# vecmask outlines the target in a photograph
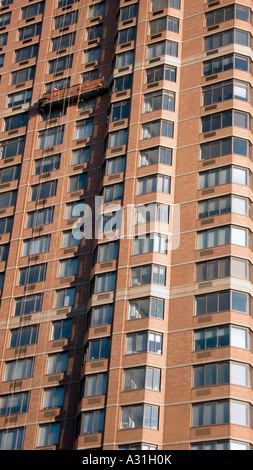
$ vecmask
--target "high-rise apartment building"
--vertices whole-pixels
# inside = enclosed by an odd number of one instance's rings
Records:
[[[253,444],[252,417],[253,398],[252,385],[252,253],[251,184],[252,162],[252,0],[204,0],[1,0],[0,12],[0,315],[0,449],[107,450],[134,449],[166,450],[239,449],[250,450]]]

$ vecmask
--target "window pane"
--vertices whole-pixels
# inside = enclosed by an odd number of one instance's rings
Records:
[[[248,406],[246,403],[242,403],[234,401],[232,401],[230,407],[230,422],[234,424],[245,426],[248,426]]]
[[[242,328],[232,327],[231,330],[231,346],[241,348],[246,349],[248,348],[247,339],[247,330]]]
[[[233,385],[234,384],[242,386],[247,386],[248,384],[248,377],[247,379],[248,370],[247,366],[243,364],[235,363],[231,363],[230,370],[230,381]]]

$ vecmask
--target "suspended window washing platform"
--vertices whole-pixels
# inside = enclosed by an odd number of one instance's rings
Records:
[[[61,89],[55,88],[52,92],[44,94],[39,101],[39,106],[42,111],[46,109],[47,107],[55,105],[58,106],[66,100],[69,102],[82,101],[87,99],[91,97],[101,95],[109,91],[110,85],[110,81],[105,81],[102,79],[94,79],[96,80],[87,81],[83,83],[66,88]]]

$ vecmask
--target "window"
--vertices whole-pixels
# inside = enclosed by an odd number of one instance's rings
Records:
[[[248,72],[250,68],[249,58],[238,54],[232,54],[205,61],[203,65],[204,69],[204,76],[206,76],[221,72],[232,69],[237,69]]]
[[[61,49],[73,46],[75,43],[75,36],[76,38],[75,32],[71,32],[71,33],[59,36],[53,39],[52,38],[51,44],[52,42],[51,51],[53,52],[61,50]]]
[[[103,29],[103,24],[101,23],[87,28],[87,41],[88,41],[100,38],[102,37]]]
[[[10,343],[9,347],[14,348],[22,346],[36,344],[38,339],[38,325],[35,325],[31,326],[25,327],[14,329],[13,328],[10,332]]]
[[[38,52],[38,44],[34,44],[34,45],[29,46],[19,49],[15,51],[15,58],[14,62],[18,62],[27,60],[37,56]]]
[[[154,332],[140,332],[126,335],[126,354],[132,354],[144,352],[149,352],[157,354],[162,354],[162,335]]]
[[[168,91],[164,90],[160,90],[144,95],[144,105],[143,112],[146,113],[158,110],[163,109],[170,111],[175,111],[175,93],[173,92]]]
[[[58,444],[59,439],[60,427],[60,423],[51,423],[47,424],[41,425],[39,427],[38,446],[42,447],[43,446],[47,446],[54,445]]]
[[[77,214],[75,208],[78,208],[81,203],[82,207],[82,211],[84,214],[85,207],[83,201],[73,201],[73,202],[66,204],[65,219],[69,219],[72,218],[77,217]],[[78,217],[80,213],[79,212],[79,208],[78,211]]]
[[[225,257],[227,258],[221,258],[214,260],[210,260],[201,262],[196,264],[196,281],[198,282],[232,276],[237,277],[244,279],[249,279],[249,268],[248,261],[242,259]]]
[[[64,126],[56,126],[58,127],[49,128],[45,130],[39,132],[38,143],[38,149],[42,149],[53,146],[62,144],[63,140],[64,132]]]
[[[248,114],[239,111],[233,110],[230,110],[207,116],[201,118],[202,128],[201,130],[203,133],[213,131],[219,129],[228,127],[232,125],[248,129],[250,125],[250,119]]]
[[[157,450],[157,446],[154,446],[146,444],[134,444],[132,445],[126,445],[118,446],[118,449],[121,450]]]
[[[232,166],[225,166],[227,167],[216,168],[211,170],[205,171],[200,173],[199,178],[199,189],[202,189],[220,185],[223,184],[231,183],[231,182],[243,185],[249,185],[249,177],[248,170],[243,168]]]
[[[172,178],[159,175],[151,175],[146,177],[138,179],[137,195],[141,195],[153,192],[160,192],[170,194],[171,179]]]
[[[40,22],[41,23],[37,23],[30,25],[27,26],[18,30],[18,40],[21,41],[40,35],[41,31],[41,27],[42,23]]]
[[[101,339],[93,340],[88,343],[88,345],[85,350],[84,361],[94,360],[101,359],[106,359],[109,357],[110,351],[110,338],[103,338]]]
[[[28,378],[32,377],[33,373],[34,362],[34,358],[32,356],[31,358],[21,359],[10,361],[6,363],[4,381],[16,380]]]
[[[118,77],[114,79],[113,91],[116,93],[122,91],[129,89],[131,89],[132,83],[132,75],[123,75],[125,76]]]
[[[213,11],[209,12],[205,14],[206,22],[206,27],[209,27],[219,23],[231,20],[235,18],[244,21],[250,22],[251,20],[251,13],[250,9],[239,5],[231,5],[226,7],[217,9]]]
[[[175,33],[179,33],[179,20],[180,19],[169,16],[165,16],[165,17],[160,18],[149,22],[149,34],[151,35],[165,31],[171,31]]]
[[[241,246],[248,246],[249,241],[248,237],[249,237],[247,229],[243,229],[239,227],[233,226],[226,226],[218,228],[211,229],[197,233],[197,249],[203,249],[222,245],[231,244],[235,244]]]
[[[78,264],[78,258],[76,257],[74,258],[69,258],[65,260],[60,261],[59,263],[59,267],[58,276],[61,277],[76,275],[77,274]]]
[[[173,164],[172,163],[172,149],[160,147],[155,147],[153,148],[144,150],[140,152],[139,166],[146,166],[155,164],[159,163],[169,165]]]
[[[125,163],[126,159],[125,154],[124,156],[120,156],[113,158],[107,159],[105,165],[105,173],[106,175],[110,175],[122,172],[124,172],[125,168]]]
[[[151,282],[156,284],[165,285],[166,279],[166,268],[162,266],[154,265],[142,265],[144,266],[136,267],[131,269],[131,286],[136,286],[143,285],[151,283]]]
[[[22,450],[23,446],[24,436],[25,432],[25,428],[17,428],[15,429],[11,429],[0,431],[0,450]]]
[[[90,157],[90,147],[82,147],[84,148],[79,148],[75,150],[73,150],[72,155],[72,165],[75,165],[88,162]]]
[[[128,129],[121,129],[123,130],[113,132],[109,134],[109,148],[111,148],[119,146],[126,145],[128,136]]]
[[[77,121],[75,129],[75,132],[74,139],[80,139],[90,137],[92,136],[93,128],[93,118],[90,118],[79,121]]]
[[[200,404],[196,404],[192,405],[193,417],[193,421],[192,423],[193,427],[200,426],[207,426],[215,424],[222,424],[229,423],[244,426],[249,426],[250,418],[250,408],[248,403],[241,402],[232,400],[225,400],[223,401],[211,402]]]
[[[118,254],[118,241],[114,241],[114,242],[105,243],[98,245],[94,253],[94,263],[97,263],[112,260],[117,258]]]
[[[56,58],[58,59],[54,59],[50,61],[49,60],[48,69],[48,73],[50,74],[60,72],[72,67],[73,59],[73,55],[71,54],[72,55],[68,55],[61,57]]]
[[[13,217],[5,217],[0,219],[0,234],[10,233],[12,229],[13,221]]]
[[[145,238],[138,237],[140,238],[135,238],[133,241],[133,255],[155,252],[165,254],[167,253],[167,248],[168,240],[167,236],[151,233],[152,234],[147,234],[146,233]]]
[[[129,117],[130,109],[130,100],[125,100],[121,101],[118,101],[112,104],[111,108],[110,119],[112,122],[117,121],[121,119],[126,119]]]
[[[58,0],[57,7],[58,8],[64,7],[70,5],[71,5],[75,3],[79,2],[79,0]]]
[[[34,173],[35,175],[42,174],[53,171],[57,170],[60,168],[60,164],[61,154],[57,154],[57,155],[50,156],[35,160],[34,165]]]
[[[229,383],[241,386],[250,386],[250,373],[248,365],[234,362],[222,362],[218,363],[214,363],[193,367],[193,386],[198,388],[199,387],[207,387],[215,385],[227,384]]]
[[[96,294],[103,292],[112,291],[115,289],[116,279],[116,274],[115,272],[112,272],[108,273],[102,274],[95,276],[94,294],[95,293]]]
[[[45,264],[40,264],[42,265],[37,265],[29,266],[25,268],[21,268],[20,270],[19,281],[18,285],[21,286],[29,284],[38,282],[42,282],[45,280],[46,274],[46,269],[47,265]]]
[[[4,395],[0,398],[0,415],[2,416],[6,416],[10,414],[25,413],[28,411],[29,399],[29,392],[23,392],[21,393],[16,393],[12,394]]]
[[[243,442],[223,441],[214,441],[210,442],[205,442],[191,445],[191,450],[241,450],[248,450],[248,444],[242,443]]]
[[[195,312],[196,316],[219,312],[223,311],[232,310],[242,313],[249,314],[251,309],[250,302],[250,298],[248,295],[241,292],[233,291],[221,291],[207,294],[200,295],[195,297],[196,307]]]
[[[64,388],[63,386],[61,387],[57,387],[49,388],[44,390],[43,403],[42,408],[45,409],[49,409],[53,408],[60,407],[63,405],[64,392]]]
[[[41,292],[40,294],[30,295],[23,297],[16,298],[15,301],[14,316],[18,316],[25,315],[41,311],[42,303],[43,299],[43,295]]]
[[[130,406],[122,407],[121,412],[121,429],[135,428],[142,427],[154,429],[158,429],[159,407],[155,406],[145,405],[134,405]]]
[[[238,213],[242,215],[248,215],[249,211],[248,199],[235,196],[222,196],[224,197],[210,199],[205,201],[198,202],[198,217],[201,218],[209,217],[223,214],[231,212]]]
[[[21,166],[20,165],[16,165],[16,166],[5,167],[0,169],[0,183],[5,183],[13,181],[19,179],[20,174],[20,170]]]
[[[151,68],[150,68],[146,70],[146,82],[147,84],[162,80],[166,80],[174,82],[176,82],[176,67],[171,66],[167,65],[163,65]]]
[[[22,137],[1,141],[0,144],[0,159],[9,158],[23,153],[25,140],[25,136],[20,136]]]
[[[0,272],[0,290],[4,289],[3,288],[4,280],[5,272],[3,271],[4,272]]]
[[[131,19],[137,16],[138,9],[138,5],[139,4],[135,3],[128,6],[124,7],[120,9],[119,17],[119,21],[123,21]]]
[[[164,299],[153,298],[147,297],[147,298],[131,300],[129,301],[128,318],[130,320],[135,319],[139,319],[144,318],[149,316],[152,317],[162,319],[164,318]]]
[[[104,187],[103,198],[104,196],[104,201],[105,203],[110,202],[115,200],[119,200],[122,198],[123,194],[123,183],[117,183],[119,184],[111,185]]]
[[[56,308],[68,307],[74,305],[75,293],[75,288],[65,288],[67,289],[60,290],[56,292],[55,307]]]
[[[34,211],[27,213],[27,223],[26,227],[28,228],[37,227],[43,225],[51,224],[53,222],[54,210],[54,206]]]
[[[125,391],[141,389],[145,389],[143,388],[159,391],[160,389],[160,373],[161,373],[160,369],[149,367],[138,367],[140,368],[126,369],[124,372],[124,377],[123,390]]]
[[[151,59],[157,57],[159,57],[163,55],[167,55],[175,57],[179,56],[178,55],[178,43],[172,41],[166,40],[167,41],[163,41],[156,43],[155,43],[148,45],[147,55],[147,59]]]
[[[250,336],[248,330],[244,328],[240,328],[233,326],[222,326],[220,327],[202,329],[194,332],[194,350],[196,351],[213,348],[217,348],[229,346],[235,347],[243,349],[249,349],[250,345]]]
[[[46,121],[52,119],[64,116],[66,115],[66,112],[68,107],[68,103],[62,103],[60,104],[58,106],[58,104],[49,109],[44,109],[41,113],[41,117],[42,121]]]
[[[133,64],[134,60],[134,50],[130,50],[116,55],[116,63],[115,61],[116,68],[118,68],[126,66]]]
[[[10,24],[11,18],[11,12],[6,12],[8,13],[5,13],[1,15],[0,16],[0,27],[6,26],[6,25]]]
[[[222,82],[216,83],[212,85],[207,86],[202,88],[203,92],[202,96],[203,98],[203,106],[206,106],[220,102],[232,99],[238,99],[244,101],[250,101],[251,93],[248,82],[246,83],[234,80],[227,80]]]
[[[151,204],[136,206],[135,217],[135,223],[138,224],[144,224],[157,222],[169,224],[169,206],[163,204],[149,203]]]
[[[56,118],[61,117],[66,115],[66,112],[69,104],[64,102],[61,103],[56,105],[52,107],[45,109],[41,112],[41,115],[42,121],[47,121],[47,120]]]
[[[29,103],[31,102],[32,93],[32,89],[31,88],[29,89],[23,90],[19,92],[16,92],[12,94],[8,95],[7,107],[9,108],[11,107],[18,106],[22,104]]]
[[[70,247],[72,246],[76,246],[80,245],[81,240],[76,238],[73,234],[72,230],[67,231],[63,232],[62,240],[62,244],[61,247],[64,248]]]
[[[50,93],[52,92],[54,87],[56,86],[60,89],[58,90],[68,88],[70,85],[70,77],[67,77],[59,80],[55,80],[52,82],[46,83],[45,86],[45,93]]]
[[[9,117],[4,119],[4,126],[3,131],[8,131],[22,127],[27,126],[28,120],[28,113],[24,113],[22,114],[18,114],[14,116]]]
[[[96,103],[96,99],[92,97],[90,98],[84,99],[80,98],[80,100],[78,104],[78,109],[79,111],[84,110],[86,110],[94,108]]]
[[[43,13],[44,11],[44,2],[40,2],[32,5],[27,6],[21,9],[22,14],[21,15],[21,19],[27,19],[32,17]]]
[[[104,410],[94,410],[96,411],[84,412],[82,416],[81,434],[96,433],[98,433],[103,431],[104,423]]]
[[[79,174],[69,177],[69,184],[68,191],[71,192],[86,189],[87,185],[87,173],[82,173],[80,174]]]
[[[0,54],[0,67],[3,67],[4,63],[5,54]]]
[[[53,322],[52,327],[52,331],[51,340],[56,340],[65,338],[69,338],[71,333],[71,319],[67,319],[65,320],[61,320]]]
[[[91,81],[96,79],[99,78],[98,73],[98,69],[93,69],[91,70],[90,70],[82,74],[82,82],[85,83],[87,81]]]
[[[248,157],[250,153],[250,147],[248,141],[241,139],[232,137],[212,141],[200,145],[200,159],[205,160],[222,156],[232,153]]]
[[[17,192],[15,189],[14,191],[4,192],[5,193],[0,193],[0,208],[2,208],[11,207],[15,205],[16,201]]]
[[[7,43],[8,37],[8,33],[4,33],[0,35],[0,47],[2,47],[6,45]]]
[[[55,29],[57,29],[69,26],[73,24],[77,23],[78,19],[78,10],[75,10],[75,11],[61,15],[55,17]]]
[[[7,244],[3,245],[0,245],[0,262],[6,261],[8,257],[9,247],[9,245]]]
[[[101,215],[99,222],[99,225],[97,229],[98,233],[115,232],[116,230],[120,230],[121,226],[121,211],[110,211],[112,212],[107,212]]]
[[[42,236],[24,240],[23,245],[22,257],[23,256],[30,256],[36,254],[47,252],[49,251],[50,245],[50,241],[51,235],[44,235],[46,236]]]
[[[13,85],[21,83],[29,80],[33,80],[34,79],[35,71],[35,66],[33,66],[31,67],[25,68],[11,73],[11,85]]]
[[[107,373],[99,373],[101,374],[87,375],[85,378],[83,394],[84,397],[87,397],[99,395],[103,395],[106,393],[107,387]]]
[[[166,8],[168,7],[178,9],[180,9],[180,0],[151,0],[151,10],[152,12],[162,8]]]
[[[100,2],[93,5],[89,6],[89,18],[91,18],[103,15],[105,10],[105,2]]]
[[[118,31],[116,42],[118,44],[122,44],[133,41],[135,40],[136,32],[136,28],[134,25],[133,27],[122,29]]]
[[[88,318],[88,322],[89,326],[96,326],[106,324],[110,324],[112,323],[113,309],[113,305],[111,304],[106,304],[108,305],[99,306],[92,308],[92,309],[89,313]]]
[[[30,201],[33,201],[55,196],[56,195],[57,185],[57,180],[53,180],[51,181],[35,185],[31,187],[31,190]]]
[[[47,374],[59,373],[66,372],[67,368],[68,357],[68,353],[66,352],[59,352],[61,353],[57,353],[48,355]]]
[[[96,46],[86,50],[84,53],[84,63],[89,63],[95,61],[99,61],[100,57],[100,53],[101,51],[100,46]]]
[[[230,30],[223,31],[209,36],[205,38],[205,51],[207,51],[224,46],[230,44],[235,43],[246,46],[250,46],[250,34],[244,31],[236,29],[228,29]]]
[[[166,137],[173,138],[174,130],[174,123],[169,121],[159,120],[157,121],[153,121],[142,125],[142,132],[141,139],[144,139],[143,140],[155,137],[162,136]]]

